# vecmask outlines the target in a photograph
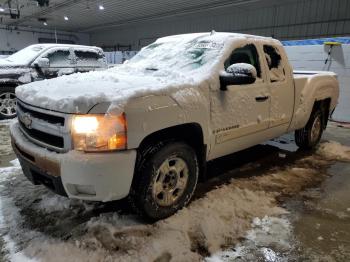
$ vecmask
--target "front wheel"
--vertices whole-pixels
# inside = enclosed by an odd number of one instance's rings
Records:
[[[13,87],[0,87],[0,120],[3,119],[11,119],[16,117],[16,101],[15,88]]]
[[[311,149],[315,147],[319,142],[322,136],[324,128],[324,119],[322,111],[323,110],[317,109],[313,111],[307,124],[304,128],[295,131],[295,139],[297,146],[303,149]]]
[[[189,202],[193,194],[197,184],[199,171],[196,153],[191,147],[184,143],[177,142],[171,143],[161,143],[152,146],[147,149],[145,154],[141,154],[143,159],[140,159],[138,167],[135,176],[130,196],[132,206],[141,215],[152,220],[159,220],[170,216],[183,207]]]

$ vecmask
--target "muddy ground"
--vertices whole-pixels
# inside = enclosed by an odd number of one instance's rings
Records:
[[[13,154],[9,145],[8,128],[9,122],[0,122],[0,244],[1,250],[0,261],[188,261],[350,261],[350,164],[350,129],[338,127],[334,124],[329,125],[320,146],[316,151],[308,152],[297,150],[290,135],[269,142],[209,163],[208,170],[208,178],[200,184],[191,204],[172,217],[154,224],[149,224],[141,220],[131,212],[123,201],[114,202],[106,204],[90,203],[67,199],[55,195],[42,186],[33,186],[24,177]]]

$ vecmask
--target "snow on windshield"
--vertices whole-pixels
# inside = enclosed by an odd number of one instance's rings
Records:
[[[5,60],[14,64],[19,64],[23,65],[28,64],[33,61],[36,57],[44,48],[45,47],[41,46],[35,45],[37,46],[29,46],[21,50],[5,59]]]
[[[193,39],[193,35],[190,39],[182,36],[181,38],[171,37],[160,39],[154,43],[142,49],[135,57],[131,59],[128,65],[133,65],[141,67],[147,70],[157,71],[162,69],[179,72],[186,72],[198,69],[211,68],[215,63],[220,55],[220,53],[223,49],[224,45],[223,39],[205,36],[201,36]]]

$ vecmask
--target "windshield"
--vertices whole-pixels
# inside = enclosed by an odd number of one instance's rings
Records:
[[[37,56],[44,48],[43,46],[29,46],[17,52],[5,59],[7,61],[11,62],[15,64],[25,65],[28,64],[34,60]]]
[[[183,72],[195,71],[201,69],[208,69],[212,67],[220,56],[220,53],[224,46],[223,41],[207,36],[193,37],[189,39],[185,37],[169,38],[161,39],[150,45],[144,48],[133,58],[129,62],[129,64],[143,67],[146,70],[156,71],[161,70],[169,70],[178,72],[185,71]]]

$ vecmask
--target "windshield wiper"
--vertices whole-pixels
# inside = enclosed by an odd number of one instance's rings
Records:
[[[154,68],[145,68],[146,70],[151,71],[158,71],[160,69]]]

